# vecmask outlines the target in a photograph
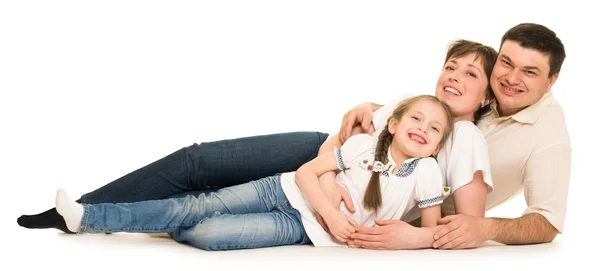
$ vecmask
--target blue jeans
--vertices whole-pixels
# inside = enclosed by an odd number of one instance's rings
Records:
[[[196,197],[189,195],[183,198],[177,198],[129,203],[116,203],[84,204],[84,212],[80,232],[133,232],[148,233],[167,232],[176,240],[207,250],[223,250],[266,247],[307,243],[308,239],[301,221],[300,213],[291,206],[281,187],[280,174],[247,183],[223,189]]]
[[[205,192],[214,191],[219,188],[236,185],[284,172],[295,171],[302,165],[316,157],[320,146],[327,138],[328,134],[316,132],[293,132],[286,133],[256,136],[196,144],[183,148],[167,156],[128,174],[100,188],[81,197],[80,202],[85,203],[108,203],[131,202],[183,197],[187,195],[198,195]]]

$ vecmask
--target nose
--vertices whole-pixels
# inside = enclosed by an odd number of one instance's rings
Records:
[[[419,129],[422,133],[427,134],[427,129],[426,124],[422,123],[421,124],[418,128],[418,131]]]
[[[514,69],[510,71],[507,76],[507,81],[510,85],[514,85],[518,84],[520,79],[519,77],[519,73],[517,69]]]
[[[456,72],[456,70],[454,73],[450,74],[449,80],[452,82],[454,82],[459,83],[459,79],[457,78],[459,78]]]

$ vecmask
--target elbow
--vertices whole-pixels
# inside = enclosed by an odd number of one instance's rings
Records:
[[[307,173],[307,168],[304,166],[302,166],[296,171],[295,176],[295,180],[298,185],[299,181],[301,183],[304,179],[305,181],[308,171]]]
[[[556,237],[558,235],[558,231],[556,229],[552,228],[546,233],[542,241],[542,243],[549,243],[553,241]]]

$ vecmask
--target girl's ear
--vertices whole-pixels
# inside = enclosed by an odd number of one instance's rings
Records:
[[[394,136],[397,127],[398,121],[398,120],[393,118],[389,120],[388,125],[388,130],[392,136],[393,134]]]

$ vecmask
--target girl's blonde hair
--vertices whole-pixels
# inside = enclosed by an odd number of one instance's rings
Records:
[[[388,124],[391,119],[395,119],[399,121],[414,104],[419,101],[426,100],[439,104],[445,111],[447,118],[447,127],[444,129],[440,143],[441,146],[446,141],[453,130],[454,129],[452,112],[448,105],[440,100],[436,97],[431,95],[419,95],[404,100],[397,106],[385,127],[379,136],[375,154],[375,161],[387,162],[388,150],[391,143],[393,135],[388,130]],[[381,204],[381,189],[379,180],[380,172],[373,172],[365,193],[363,201],[363,205],[367,210],[372,209],[376,210]]]

